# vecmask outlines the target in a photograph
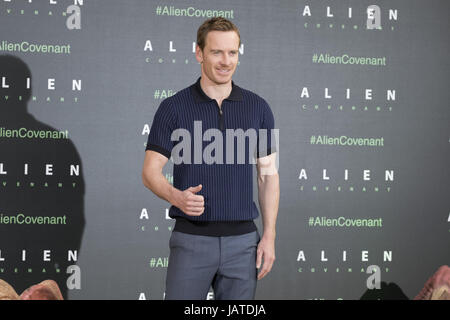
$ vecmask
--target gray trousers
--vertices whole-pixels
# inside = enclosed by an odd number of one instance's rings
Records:
[[[166,279],[166,300],[205,300],[211,285],[214,291],[214,299],[219,300],[250,300],[254,299],[257,281],[256,256],[256,251],[260,238],[258,231],[236,236],[219,237],[194,235],[173,231],[169,243],[170,253]]]

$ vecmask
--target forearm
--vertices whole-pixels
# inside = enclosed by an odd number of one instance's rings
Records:
[[[280,189],[279,184],[279,177],[278,173],[271,175],[266,175],[258,179],[258,195],[262,218],[263,226],[263,237],[268,237],[275,240],[276,232],[276,221],[278,212],[279,202]]]
[[[161,171],[156,173],[152,172],[151,174],[147,173],[147,174],[143,173],[143,181],[144,185],[160,198],[167,201],[173,205],[176,205],[176,194],[180,191],[171,185],[162,173]]]

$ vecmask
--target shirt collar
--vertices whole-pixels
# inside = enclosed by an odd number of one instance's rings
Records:
[[[196,102],[199,103],[205,102],[209,102],[213,100],[208,96],[204,92],[201,87],[200,82],[201,77],[199,77],[196,82],[196,83],[191,86],[191,91],[193,95]],[[243,99],[241,88],[236,85],[231,80],[232,84],[232,89],[230,94],[225,100],[240,101],[244,100]]]

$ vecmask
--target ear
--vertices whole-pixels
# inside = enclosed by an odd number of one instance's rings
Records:
[[[204,62],[203,61],[203,53],[199,46],[197,44],[196,46],[196,60],[200,63]]]

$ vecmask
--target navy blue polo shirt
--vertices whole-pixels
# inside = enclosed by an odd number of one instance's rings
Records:
[[[202,189],[196,194],[204,196],[205,211],[199,216],[189,216],[173,205],[169,208],[169,217],[177,219],[174,230],[194,234],[217,236],[237,235],[255,231],[256,227],[253,220],[260,215],[253,199],[253,165],[250,160],[253,154],[257,157],[266,156],[276,150],[271,146],[272,138],[270,130],[275,128],[273,114],[267,102],[257,94],[239,87],[232,80],[232,89],[230,95],[223,100],[220,108],[216,100],[208,97],[202,90],[199,77],[197,82],[162,101],[154,116],[146,148],[160,153],[170,159],[176,145],[184,140],[171,135],[175,130],[181,128],[186,133],[190,134],[191,156],[189,161],[178,163],[174,161],[173,174],[173,186],[181,191],[202,184]],[[245,162],[238,160],[238,142],[234,139],[234,161],[230,161],[232,157],[227,158],[227,129],[246,131],[251,128],[256,134],[258,141],[254,149],[250,150],[251,145],[247,136],[245,140]],[[194,157],[195,149],[201,146],[201,151],[211,150],[211,143],[215,141],[215,137],[206,138],[204,134],[209,129],[214,129],[215,134],[219,133],[223,142],[222,161],[210,162],[204,157]],[[267,141],[265,149],[260,151],[259,139]],[[202,136],[197,135],[200,123]],[[184,146],[190,145],[186,140]],[[266,132],[258,130],[266,128]],[[183,156],[184,150],[179,154]],[[264,137],[260,136],[268,132]]]

